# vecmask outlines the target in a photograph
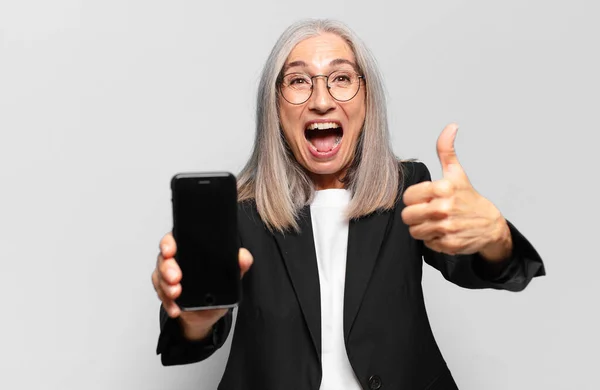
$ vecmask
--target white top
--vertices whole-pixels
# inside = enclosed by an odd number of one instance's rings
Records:
[[[343,189],[328,189],[315,192],[315,197],[311,205],[311,216],[318,268],[320,286],[321,308],[322,369],[323,375],[320,390],[361,390],[360,385],[352,369],[346,352],[343,333],[343,315],[346,262],[349,223],[343,216],[351,198],[350,191]]]

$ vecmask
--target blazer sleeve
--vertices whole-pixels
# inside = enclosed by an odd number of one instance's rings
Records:
[[[170,318],[164,309],[161,304],[159,314],[161,331],[158,342],[156,353],[161,355],[161,361],[164,366],[180,365],[198,362],[208,358],[225,343],[232,326],[232,309],[213,326],[212,332],[207,338],[197,341],[189,341],[183,335],[182,330],[177,319]]]
[[[502,272],[498,275],[492,275],[488,273],[484,259],[477,254],[467,255],[450,255],[434,251],[424,245],[423,241],[420,241],[423,257],[426,263],[439,270],[446,279],[459,286],[472,289],[489,288],[505,290],[517,292],[525,289],[534,277],[546,275],[545,268],[541,258],[533,246],[511,222],[507,220],[513,243],[513,250],[511,256]],[[412,162],[413,168],[413,183],[431,180],[430,172],[422,162]]]

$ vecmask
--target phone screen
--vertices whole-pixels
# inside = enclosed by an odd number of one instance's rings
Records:
[[[232,306],[239,302],[240,276],[238,260],[237,219],[237,193],[235,177],[228,173],[190,173],[173,176],[172,185],[173,218],[174,222],[173,233],[177,247],[175,258],[182,271],[182,293],[176,301],[182,309],[196,309],[228,306]]]

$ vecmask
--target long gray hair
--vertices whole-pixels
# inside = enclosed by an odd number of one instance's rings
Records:
[[[283,135],[279,118],[277,82],[287,57],[298,43],[308,38],[324,33],[334,33],[346,41],[354,53],[359,69],[366,81],[366,115],[353,160],[344,179],[345,188],[351,192],[352,198],[345,215],[350,219],[359,218],[376,211],[391,209],[396,202],[403,173],[391,146],[388,127],[385,96],[380,75],[373,57],[358,37],[343,23],[331,20],[303,20],[288,27],[280,37],[271,52],[264,67],[258,90],[256,117],[256,133],[252,155],[238,177],[238,187],[239,201],[254,200],[261,219],[271,231],[298,230],[297,216],[300,210],[312,200],[315,191],[313,182],[292,154]]]

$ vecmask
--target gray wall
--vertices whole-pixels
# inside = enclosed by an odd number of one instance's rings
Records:
[[[0,1],[0,236],[2,316],[0,323],[0,389],[215,389],[224,368],[230,343],[205,363],[164,369],[154,351],[158,334],[158,302],[150,282],[160,237],[171,228],[169,178],[177,171],[218,169],[238,172],[249,154],[254,128],[254,96],[261,67],[277,37],[287,25],[301,17],[335,17],[349,24],[366,41],[378,59],[387,85],[394,146],[401,157],[416,157],[427,163],[435,180],[441,177],[434,141],[446,123],[456,120],[461,126],[456,144],[459,157],[477,190],[489,198],[532,241],[547,263],[548,277],[537,279],[522,293],[463,290],[445,281],[438,272],[426,266],[423,284],[434,333],[461,389],[597,389],[598,314],[596,276],[600,270],[597,159],[600,103],[598,1],[507,0],[500,2],[430,0],[425,2],[306,1],[294,4],[276,1],[242,2],[158,1],[6,0]]]

